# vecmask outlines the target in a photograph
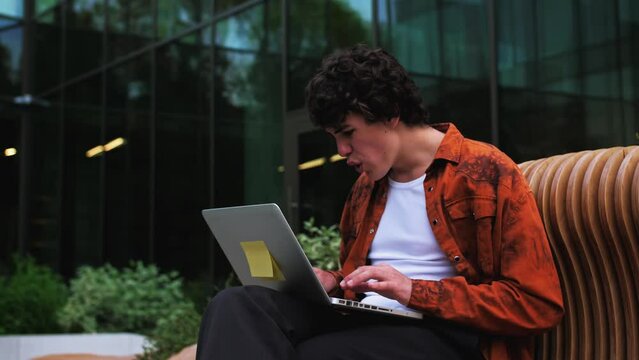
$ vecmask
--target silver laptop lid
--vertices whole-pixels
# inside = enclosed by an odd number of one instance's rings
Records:
[[[203,210],[202,214],[213,234],[243,285],[257,285],[280,291],[299,295],[311,301],[330,305],[331,301],[313,272],[312,267],[280,209],[276,204],[261,204],[255,205],[209,209]],[[250,263],[251,251],[257,247],[261,249],[265,246],[269,253],[275,261],[273,277],[253,276]]]

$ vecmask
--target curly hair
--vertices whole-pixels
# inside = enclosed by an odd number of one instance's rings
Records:
[[[401,121],[408,126],[428,124],[428,114],[424,106],[418,89],[405,70],[394,57],[382,49],[373,49],[361,44],[346,50],[338,51],[326,57],[318,70],[306,86],[306,103],[312,123],[323,128],[336,128],[342,123],[347,115],[352,113],[362,115],[368,123],[383,121],[399,116]]]

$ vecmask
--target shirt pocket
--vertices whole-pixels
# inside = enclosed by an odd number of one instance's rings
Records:
[[[467,259],[474,261],[483,275],[481,280],[488,281],[492,280],[496,272],[495,264],[499,263],[495,258],[499,254],[493,250],[499,249],[493,236],[493,228],[495,223],[496,213],[496,199],[488,197],[473,197],[449,202],[446,209],[451,219],[455,240]]]

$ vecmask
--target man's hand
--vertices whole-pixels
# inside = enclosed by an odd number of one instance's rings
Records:
[[[375,292],[388,298],[394,299],[406,306],[410,300],[412,288],[412,283],[411,279],[407,277],[391,266],[383,264],[372,266],[361,266],[345,277],[340,284],[341,288],[345,290],[351,290],[358,293],[370,291]]]
[[[337,285],[337,281],[335,279],[333,275],[326,271],[315,267],[313,267],[313,270],[316,276],[319,280],[326,292],[328,293],[334,289]]]

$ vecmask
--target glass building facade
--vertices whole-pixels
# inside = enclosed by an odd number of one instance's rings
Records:
[[[189,279],[223,277],[229,269],[199,213],[204,208],[270,202],[278,203],[295,229],[311,215],[321,224],[337,223],[343,202],[356,175],[339,160],[331,137],[311,126],[304,109],[303,88],[323,57],[337,48],[363,43],[385,47],[406,66],[422,91],[434,122],[453,121],[466,136],[495,144],[518,162],[565,152],[639,143],[639,1],[629,0],[250,0],[5,0],[0,3],[0,249],[0,264],[6,264],[13,252],[28,253],[69,277],[80,264],[125,264],[134,259],[157,263],[161,268],[178,270]]]

